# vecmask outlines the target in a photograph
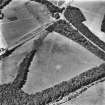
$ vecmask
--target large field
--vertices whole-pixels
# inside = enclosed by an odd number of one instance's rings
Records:
[[[73,77],[80,73],[89,69],[95,66],[97,66],[104,62],[100,59],[81,46],[67,38],[57,33],[53,32],[54,33],[49,34],[47,38],[45,39],[43,44],[38,51],[31,65],[27,81],[23,88],[23,90],[27,93],[34,93],[38,91],[40,91],[56,84],[62,81],[67,80],[68,80]],[[17,72],[17,68],[27,52],[31,49],[32,44],[32,40],[31,40],[19,48],[12,54],[8,57],[3,60],[1,64],[3,65],[1,67],[2,77],[1,81],[3,85],[3,83],[7,83],[13,81],[16,76]],[[92,3],[88,3],[90,6],[90,8],[85,6],[87,4],[79,3],[75,3],[72,5],[76,5],[81,8],[87,19],[85,23],[92,31],[94,33],[101,39],[105,41],[105,34],[100,31],[100,25],[103,15],[104,12],[101,10],[105,10],[105,9],[103,5],[105,4],[101,3],[95,7],[94,1],[92,6]],[[11,41],[13,40],[14,42],[18,38],[25,33],[26,33],[38,24],[39,26],[39,23],[32,17],[29,17],[33,19],[31,19],[22,21],[21,19],[25,18],[23,17],[21,16],[24,14],[21,14],[20,20],[18,22],[14,22],[6,24],[4,24],[3,28],[3,33],[6,38],[7,42],[7,43],[11,44],[8,46],[12,46]],[[103,99],[104,101],[105,97],[105,83],[101,83],[91,88],[86,92],[82,95],[68,103],[66,104],[73,105],[104,105]],[[25,12],[27,17],[29,14]],[[100,10],[100,4],[102,8]],[[45,20],[47,19],[45,18],[41,18]],[[98,11],[98,12],[95,11],[99,10]],[[26,10],[21,10],[24,11]]]

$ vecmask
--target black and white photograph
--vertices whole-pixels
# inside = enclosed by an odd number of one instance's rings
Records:
[[[0,0],[0,105],[105,105],[105,0]]]

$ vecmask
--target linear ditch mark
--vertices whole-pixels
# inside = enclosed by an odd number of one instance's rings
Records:
[[[27,33],[23,35],[23,37],[19,39],[19,40],[14,43],[17,44],[13,46],[9,48],[8,48],[4,54],[0,55],[0,60],[6,57],[7,57],[12,54],[15,50],[23,45],[23,44],[32,39],[35,37],[37,38],[40,37],[40,33],[42,33],[49,25],[53,24],[53,20],[52,22],[47,23],[34,29]],[[19,42],[20,42],[20,43],[19,44]]]

